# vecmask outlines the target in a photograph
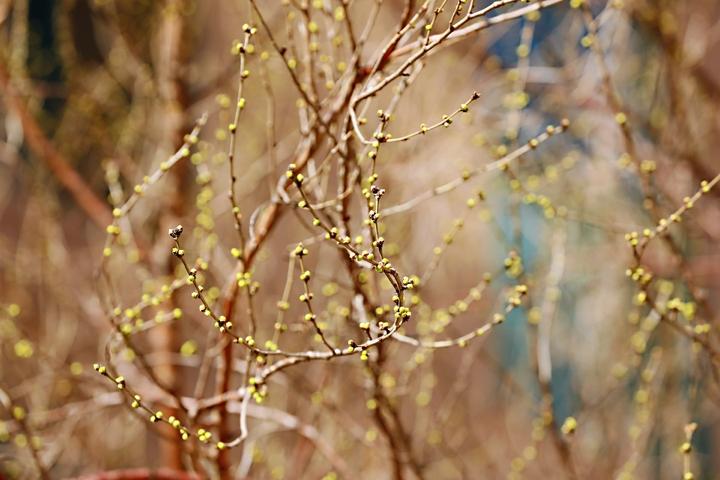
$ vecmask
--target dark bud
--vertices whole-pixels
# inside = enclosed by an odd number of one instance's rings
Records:
[[[177,225],[176,227],[170,228],[168,232],[170,237],[176,240],[180,237],[183,232],[183,228],[182,225]]]

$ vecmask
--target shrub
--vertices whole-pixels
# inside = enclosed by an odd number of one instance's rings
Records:
[[[717,271],[711,262],[718,245],[717,162],[713,161],[719,87],[709,56],[715,9],[709,2],[586,1],[357,0],[77,2],[45,8],[28,0],[0,4],[3,186],[0,402],[0,473],[11,478],[90,475],[82,478],[538,478],[710,478],[717,465],[713,416],[718,388]]]

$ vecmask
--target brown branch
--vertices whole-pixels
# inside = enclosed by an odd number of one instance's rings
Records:
[[[156,83],[160,97],[157,107],[161,111],[163,124],[161,142],[163,148],[172,151],[182,145],[184,140],[184,122],[188,104],[187,88],[180,74],[188,56],[185,47],[187,32],[184,17],[179,14],[180,6],[178,0],[166,0],[163,7],[168,11],[162,18],[157,35]],[[177,392],[182,386],[178,368],[168,361],[170,354],[178,348],[179,340],[177,329],[169,324],[154,330],[149,337],[154,349],[164,356],[163,364],[156,370],[173,392]],[[162,216],[164,225],[173,224],[185,215],[187,202],[186,193],[183,187],[191,173],[189,162],[183,162],[170,171],[169,179],[172,184],[170,194],[165,197],[166,208]],[[174,441],[161,444],[162,465],[174,469],[183,469],[183,455],[185,447],[180,437],[175,437]],[[172,275],[176,263],[169,258],[164,268],[167,275]],[[169,301],[169,308],[176,308],[179,304],[178,292],[174,292]],[[179,415],[182,410],[169,408],[168,415]]]
[[[20,119],[27,144],[34,155],[44,162],[63,187],[68,190],[77,204],[97,226],[104,229],[111,221],[111,216],[108,205],[96,195],[77,171],[71,166],[67,160],[55,147],[38,124],[36,120],[28,110],[18,91],[13,86],[9,74],[4,66],[0,64],[0,90],[4,92],[5,105]]]
[[[198,480],[201,478],[194,474],[163,468],[155,470],[143,468],[100,472],[70,479],[69,480],[159,480]]]

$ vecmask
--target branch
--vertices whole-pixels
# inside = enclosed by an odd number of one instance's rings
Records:
[[[63,155],[57,151],[28,110],[16,89],[12,86],[9,75],[4,66],[0,64],[0,90],[4,92],[4,97],[7,108],[12,111],[20,119],[27,144],[34,155],[44,162],[63,187],[69,191],[76,203],[96,225],[103,229],[111,222],[111,216],[109,208],[105,202],[95,194],[75,169],[71,166]]]

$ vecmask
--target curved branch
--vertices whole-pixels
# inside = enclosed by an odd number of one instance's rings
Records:
[[[96,225],[103,229],[111,222],[111,215],[108,205],[96,195],[77,171],[70,165],[65,157],[58,151],[47,137],[27,108],[16,89],[12,85],[9,75],[4,66],[0,64],[0,91],[4,91],[4,97],[7,108],[13,112],[20,119],[26,141],[30,149],[40,160],[44,162],[63,187],[69,191],[78,206]]]

